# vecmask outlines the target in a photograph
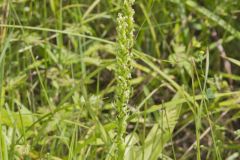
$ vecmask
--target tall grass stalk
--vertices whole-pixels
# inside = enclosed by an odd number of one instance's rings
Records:
[[[131,72],[132,68],[131,64],[132,54],[132,50],[134,42],[134,21],[133,17],[134,13],[132,6],[134,4],[134,0],[124,0],[123,8],[122,9],[122,13],[119,13],[117,21],[117,49],[116,62],[117,60],[116,69],[116,78],[117,82],[116,93],[116,107],[118,116],[117,117],[117,126],[118,126],[116,142],[117,144],[117,155],[118,159],[122,159],[123,155],[124,157],[125,147],[124,140],[125,132],[127,124],[126,120],[127,118],[127,106],[129,99],[131,91],[130,81],[131,77]]]
[[[9,39],[5,41],[7,29],[4,27],[0,27],[0,120],[2,119],[2,108],[4,104],[4,96],[5,92],[4,85],[4,70],[5,56],[7,48],[9,43]],[[8,152],[6,142],[5,134],[3,133],[2,122],[0,121],[0,159],[8,160]],[[2,9],[2,14],[0,17],[0,23],[7,23],[8,14],[9,12],[9,8],[8,1],[6,0],[4,2],[3,0],[3,5],[1,9]]]

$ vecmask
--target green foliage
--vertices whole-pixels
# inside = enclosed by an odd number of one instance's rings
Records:
[[[7,160],[49,159],[58,160],[90,160],[94,159],[105,160],[121,159],[128,160],[177,160],[205,159],[218,160],[224,159],[231,160],[236,160],[240,158],[239,109],[240,60],[239,31],[239,16],[240,1],[212,0],[102,0],[3,0],[0,4],[0,133],[0,159]]]

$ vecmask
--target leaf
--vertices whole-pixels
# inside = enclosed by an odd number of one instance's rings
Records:
[[[193,57],[187,54],[186,53],[186,47],[182,45],[179,45],[175,44],[174,47],[174,51],[175,53],[170,55],[169,57],[169,61],[174,65],[176,64],[178,68],[182,70],[183,68],[191,77],[192,73],[192,67],[191,60]]]
[[[226,160],[236,160],[240,158],[238,157],[240,157],[238,152],[236,152],[234,153],[227,158]]]
[[[19,112],[16,112],[8,111],[2,107],[0,115],[0,119],[1,123],[6,125],[10,127],[14,127],[16,123],[17,128],[20,129],[23,127],[29,127],[34,121],[31,112],[25,108],[20,109]]]
[[[0,146],[1,150],[0,151],[0,159],[8,160],[8,150],[7,141],[7,137],[5,133],[3,132],[2,127],[1,125],[0,128],[0,143],[1,141]]]
[[[240,61],[229,57],[223,57],[226,59],[236,65],[240,67]]]
[[[56,9],[58,5],[58,2],[54,0],[50,0],[50,6],[52,11],[56,16],[57,12],[57,9]]]
[[[181,104],[177,105],[175,105],[169,106],[164,109],[160,111],[160,115],[159,124],[157,124],[153,125],[153,126],[145,140],[144,151],[144,160],[156,160],[162,155],[162,151],[165,144],[171,139],[172,133],[178,120],[181,109]],[[137,159],[142,159],[143,153],[142,154],[142,149],[140,149],[138,155],[137,153],[138,157]],[[172,100],[174,101],[174,100],[179,98],[179,96],[177,93]]]
[[[139,151],[139,147],[135,145],[139,142],[139,138],[138,135],[134,132],[132,133],[127,135],[125,139],[125,144],[127,144],[127,145],[124,156],[124,160],[131,160],[136,159],[136,155],[138,149]]]
[[[209,87],[206,91],[206,95],[208,99],[214,99],[215,97],[215,95],[212,89],[210,88]]]

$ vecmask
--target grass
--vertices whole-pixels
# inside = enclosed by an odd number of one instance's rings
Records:
[[[236,1],[205,0],[201,1],[185,0],[138,0],[134,2],[130,0],[91,0],[87,1],[79,0],[38,0],[2,0],[0,4],[0,142],[0,159],[6,160],[37,159],[62,160],[114,159],[135,160],[186,160],[197,159],[236,160],[240,158],[239,109],[239,69],[240,65],[239,48],[240,37],[239,18],[240,2]]]

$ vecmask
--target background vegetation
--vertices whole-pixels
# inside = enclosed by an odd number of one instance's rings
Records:
[[[115,159],[117,156],[116,137],[119,126],[116,122],[118,115],[115,104],[114,94],[117,89],[115,72],[117,68],[115,56],[117,52],[117,14],[123,10],[123,0],[1,0],[0,50],[0,159],[7,160],[23,159],[27,160],[31,159],[70,160]],[[131,94],[126,113],[126,130],[123,134],[126,147],[123,160],[189,159],[234,160],[240,159],[240,114],[239,110],[240,60],[240,0],[136,0],[133,7],[135,11],[134,17],[135,24],[133,57],[130,61],[132,67]]]

